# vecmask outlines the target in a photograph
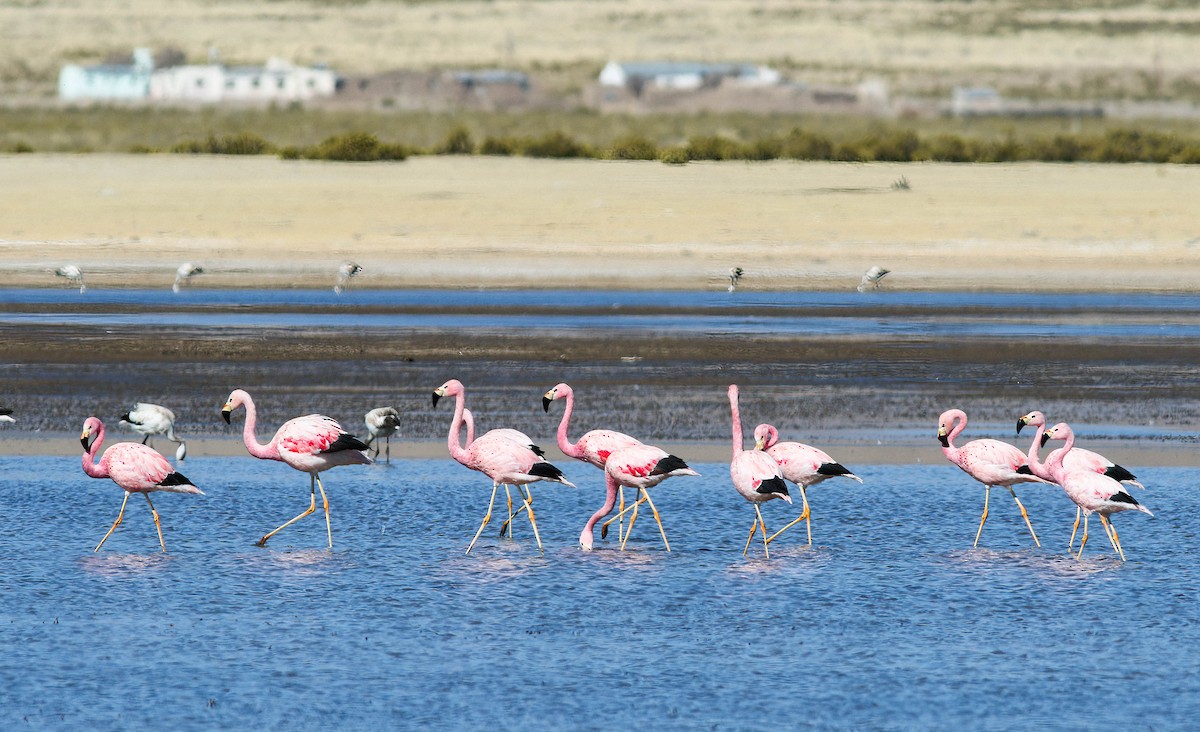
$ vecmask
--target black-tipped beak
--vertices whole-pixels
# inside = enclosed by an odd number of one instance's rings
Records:
[[[1043,446],[1051,439],[1049,432],[1043,434],[1041,440],[1040,445]]]
[[[86,432],[81,435],[80,441],[83,448],[85,452],[90,452],[90,447],[89,440],[90,434]]]
[[[939,432],[938,436],[938,440],[942,446],[948,448],[949,446],[949,440],[947,435]]]
[[[224,420],[227,424],[231,424],[231,409],[227,407],[222,410],[221,414]]]
[[[543,396],[542,403],[544,411],[548,413],[552,399],[547,396]]]
[[[1026,424],[1023,417],[1017,420],[1016,427],[1016,434],[1019,435],[1021,431]]]
[[[432,395],[432,407],[436,407],[441,397],[441,395],[435,390]]]
[[[127,412],[123,414],[118,418],[122,421],[124,421],[128,422],[130,417],[129,413]]]

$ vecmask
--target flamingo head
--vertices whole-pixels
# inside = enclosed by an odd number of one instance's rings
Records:
[[[93,434],[103,429],[103,424],[100,419],[93,417],[89,417],[84,423],[82,432],[80,437],[80,441],[85,453],[90,452],[92,442],[91,438]]]
[[[548,413],[551,402],[557,399],[568,397],[572,394],[572,390],[570,386],[565,383],[559,383],[546,392],[542,399],[543,410]]]
[[[938,440],[944,448],[950,448],[950,434],[961,421],[964,428],[967,420],[966,413],[958,409],[951,409],[943,412],[939,418],[939,427],[937,436]]]
[[[1041,442],[1043,447],[1048,440],[1067,440],[1073,438],[1073,433],[1070,427],[1065,423],[1058,423],[1046,431],[1043,435]]]
[[[756,450],[765,450],[773,446],[778,440],[778,432],[776,428],[769,424],[760,424],[754,429],[755,447]]]
[[[581,549],[588,551],[592,551],[594,544],[594,540],[591,527],[590,526],[582,532],[579,540]]]
[[[1019,435],[1023,427],[1027,425],[1031,425],[1035,427],[1045,427],[1045,415],[1039,411],[1033,411],[1018,419],[1015,433]]]
[[[432,405],[436,407],[441,397],[448,396],[457,396],[464,393],[464,388],[461,382],[456,379],[451,379],[433,391],[432,400]]]
[[[234,409],[243,405],[248,397],[247,393],[240,389],[235,389],[230,395],[223,407],[221,413],[223,418],[227,424],[231,424],[231,414]]]

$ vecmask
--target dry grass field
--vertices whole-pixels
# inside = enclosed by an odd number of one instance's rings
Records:
[[[746,289],[841,289],[855,286],[862,272],[875,263],[893,269],[887,287],[909,289],[1193,290],[1200,277],[1200,226],[1194,214],[1200,167],[1162,165],[721,163],[669,166],[654,162],[567,161],[478,157],[424,157],[397,163],[352,164],[235,156],[18,155],[0,158],[0,188],[6,191],[5,231],[0,240],[0,286],[56,286],[52,268],[71,261],[86,270],[90,286],[168,286],[180,261],[195,260],[210,270],[198,286],[331,286],[338,263],[351,258],[366,268],[355,287],[523,287],[722,288],[729,267],[742,266]],[[902,176],[912,188],[892,189]]]
[[[816,82],[856,82],[871,76],[887,79],[896,93],[943,93],[953,84],[984,83],[1029,94],[1076,96],[1196,96],[1195,46],[1200,27],[1200,7],[1175,0],[1147,0],[942,2],[935,0],[729,0],[719,2],[643,0],[452,0],[421,2],[390,0],[212,2],[208,0],[58,0],[51,2],[1,0],[0,17],[5,41],[0,47],[0,81],[8,95],[53,95],[53,82],[63,62],[92,63],[139,46],[180,48],[191,62],[202,62],[214,48],[227,63],[260,63],[272,55],[304,63],[324,62],[348,74],[403,68],[507,66],[529,70],[566,71],[567,83],[585,83],[610,59],[672,59],[769,63]]]

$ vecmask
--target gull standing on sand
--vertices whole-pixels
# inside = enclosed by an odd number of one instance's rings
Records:
[[[1099,514],[1106,533],[1121,560],[1126,561],[1115,527],[1108,518],[1111,514],[1127,510],[1137,510],[1152,516],[1151,512],[1135,500],[1125,489],[1121,483],[1108,476],[1088,470],[1072,470],[1065,467],[1067,459],[1074,447],[1074,433],[1066,423],[1059,423],[1046,432],[1047,439],[1066,440],[1064,447],[1049,454],[1045,465],[1068,496],[1084,513],[1084,528],[1077,560],[1081,557],[1088,538],[1088,519],[1093,512]]]
[[[173,292],[178,293],[182,285],[186,283],[191,277],[205,273],[203,267],[189,262],[185,262],[178,267],[172,288]]]
[[[79,286],[79,291],[81,294],[86,292],[86,287],[83,274],[79,267],[72,264],[68,264],[60,267],[55,270],[55,274],[60,277],[67,279],[70,284]]]
[[[1063,464],[1066,470],[1083,470],[1105,475],[1117,481],[1144,489],[1144,487],[1130,471],[1099,454],[1082,448],[1074,447],[1068,451],[1064,447]],[[1015,429],[1018,436],[1024,426],[1029,425],[1037,428],[1027,454],[1029,466],[1034,475],[1058,483],[1039,457],[1039,449],[1049,438],[1046,434],[1046,417],[1041,411],[1033,411],[1019,418]],[[1068,547],[1071,551],[1083,510],[1077,505],[1077,513]],[[1047,463],[1053,458],[1055,451],[1048,456]]]
[[[332,550],[332,538],[328,499],[318,473],[340,465],[371,464],[371,459],[364,453],[370,448],[356,437],[344,431],[336,421],[324,415],[312,414],[292,419],[282,425],[269,443],[261,444],[256,439],[256,407],[250,395],[242,389],[235,389],[222,408],[222,416],[228,425],[231,421],[231,411],[242,405],[246,410],[246,418],[243,430],[243,442],[249,453],[256,458],[283,462],[295,469],[310,474],[310,505],[308,509],[262,537],[256,544],[263,547],[270,538],[284,528],[315,511],[315,495],[318,488],[321,492],[327,528],[328,546]]]
[[[92,416],[85,421],[80,439],[84,451],[82,466],[85,473],[92,478],[109,478],[126,492],[118,517],[93,551],[97,552],[122,521],[128,498],[135,492],[143,494],[151,510],[158,534],[162,551],[166,552],[159,515],[150,500],[149,493],[159,491],[192,494],[204,494],[189,479],[174,470],[164,457],[147,446],[136,443],[118,443],[105,450],[99,462],[95,462],[96,455],[101,449],[105,435],[104,422]],[[94,438],[89,444],[89,438],[94,434]]]
[[[141,444],[146,445],[152,435],[160,435],[177,444],[176,458],[179,462],[185,460],[187,452],[184,440],[176,436],[174,432],[175,415],[171,410],[156,404],[138,402],[134,404],[133,408],[121,416],[120,424],[145,436]]]
[[[782,477],[800,487],[803,503],[803,508],[800,516],[776,533],[781,533],[802,519],[806,522],[808,545],[812,544],[809,504],[806,497],[806,488],[832,477],[841,476],[862,483],[862,479],[824,452],[814,447],[798,442],[779,442],[778,430],[770,424],[760,424],[754,429],[755,449],[764,451],[778,463]]]
[[[750,543],[756,532],[761,529],[765,555],[769,559],[769,543],[795,522],[769,537],[760,507],[762,503],[778,497],[791,504],[791,498],[777,461],[766,453],[758,450],[749,451],[743,450],[743,434],[740,420],[739,391],[737,385],[729,385],[727,392],[731,410],[732,426],[732,458],[730,468],[731,479],[734,487],[741,496],[754,505],[756,517],[744,548],[743,557],[747,554]]]
[[[368,436],[364,443],[369,446],[378,439],[383,438],[385,442],[385,461],[390,464],[390,437],[396,433],[400,424],[398,411],[393,407],[378,407],[367,412],[364,419]],[[380,451],[376,443],[373,457],[377,458]]]
[[[337,280],[333,290],[337,294],[341,294],[348,285],[351,279],[361,273],[364,268],[353,262],[346,262],[339,266]]]
[[[891,271],[876,265],[871,267],[863,276],[859,284],[856,288],[858,292],[864,292],[868,289],[878,289],[880,285],[880,281]]]
[[[1020,470],[1029,470],[1027,457],[1015,446],[993,439],[979,439],[968,442],[960,448],[952,443],[967,426],[967,416],[962,410],[951,409],[944,412],[940,417],[937,437],[945,457],[976,480],[985,485],[985,504],[973,546],[977,546],[988,511],[991,486],[1002,486],[1007,488],[1017,504],[1036,545],[1040,544],[1029,520],[1026,509],[1016,496],[1012,488],[1013,484],[1028,482],[1050,483],[1050,481]]]
[[[532,505],[532,493],[523,487],[535,482],[547,481],[575,487],[573,483],[567,481],[563,473],[531,448],[525,435],[516,431],[492,430],[463,447],[460,440],[460,433],[464,422],[465,400],[465,387],[456,379],[451,379],[433,391],[432,400],[434,408],[442,397],[455,396],[455,408],[447,438],[447,447],[452,458],[469,469],[483,473],[493,480],[493,489],[487,512],[465,553],[470,552],[490,520],[498,488],[501,484],[518,486],[525,504],[520,509],[526,511],[538,545],[539,551],[543,551]],[[513,434],[521,436],[513,439]]]

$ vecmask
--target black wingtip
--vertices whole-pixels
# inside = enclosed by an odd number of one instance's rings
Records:
[[[160,486],[164,486],[195,485],[185,476],[178,472],[172,472],[156,484]]]
[[[563,472],[555,466],[548,462],[538,462],[533,464],[529,470],[529,474],[540,477],[553,480],[560,480],[565,478]]]
[[[1033,475],[1031,468],[1027,465],[1022,465],[1016,469],[1016,473],[1024,475]]]
[[[652,475],[661,475],[669,473],[676,470],[689,469],[689,467],[683,459],[673,455],[669,455],[659,460],[651,472]]]
[[[762,481],[756,491],[761,494],[766,495],[770,495],[775,494],[779,495],[790,496],[786,483],[781,477],[773,477]]]
[[[817,472],[822,475],[833,476],[838,476],[851,474],[851,471],[839,463],[833,462],[835,463],[824,463],[819,466]]]
[[[1114,502],[1125,503],[1135,506],[1141,505],[1131,495],[1123,491],[1120,491],[1110,496],[1109,500]]]
[[[1119,465],[1113,465],[1106,469],[1104,474],[1109,477],[1119,482],[1132,481],[1137,481],[1136,477],[1130,471]]]
[[[355,436],[347,433],[341,433],[338,438],[327,448],[320,453],[332,453],[349,450],[361,451],[370,449],[370,446],[364,443]]]

